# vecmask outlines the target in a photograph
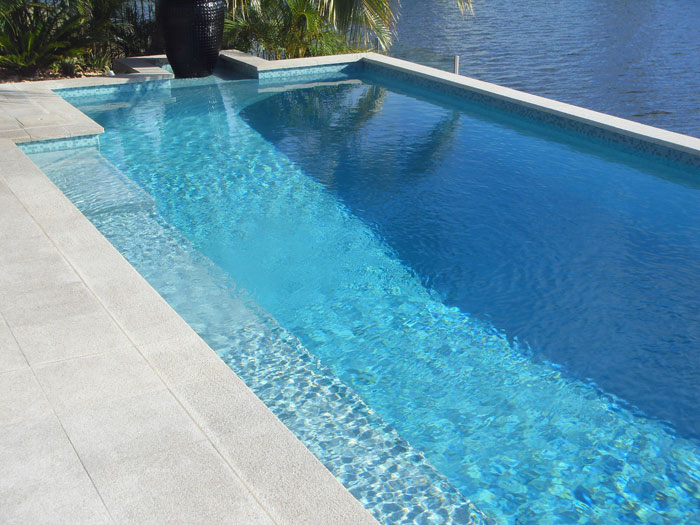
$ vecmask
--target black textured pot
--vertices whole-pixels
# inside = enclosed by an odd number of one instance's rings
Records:
[[[159,0],[157,17],[165,42],[166,55],[176,77],[181,78],[201,77],[210,76],[216,63],[222,42],[226,0]]]

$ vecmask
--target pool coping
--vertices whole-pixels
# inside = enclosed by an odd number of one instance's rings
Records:
[[[2,400],[0,463],[10,484],[0,484],[0,521],[31,521],[114,522],[166,518],[173,508],[194,522],[200,505],[216,500],[206,511],[211,521],[229,521],[233,512],[249,523],[377,523],[369,512],[281,422],[22,151],[16,143],[84,136],[89,139],[104,129],[54,93],[54,89],[114,85],[172,78],[158,63],[162,56],[121,60],[117,69],[131,72],[107,77],[0,84],[0,115],[6,127],[0,133],[0,219],[3,223],[0,274],[11,276],[0,281],[0,389]],[[38,449],[25,450],[22,445],[35,434],[51,434]],[[116,451],[104,449],[104,439],[117,441]],[[56,463],[58,467],[48,472],[36,466]],[[86,333],[76,334],[72,327],[81,322]],[[92,429],[95,418],[100,421],[99,432]]]
[[[700,139],[570,104],[457,74],[372,52],[318,57],[270,61],[235,50],[221,51],[220,57],[232,67],[253,78],[266,79],[293,79],[296,72],[302,69],[357,64],[407,79],[528,117],[609,141],[626,145],[640,151],[644,151],[700,168]]]

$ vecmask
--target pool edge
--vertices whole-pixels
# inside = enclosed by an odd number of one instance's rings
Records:
[[[420,83],[425,83],[430,87],[440,89],[518,114],[615,143],[689,165],[700,167],[700,139],[596,111],[476,79],[372,52],[285,60],[269,61],[234,50],[221,51],[220,56],[226,63],[253,78],[268,79],[294,78],[304,69],[356,64]]]
[[[218,468],[228,468],[267,515],[275,521],[339,523],[377,523],[368,511],[287,428],[171,307],[48,178],[10,139],[0,139],[0,181],[20,203],[22,210],[14,214],[25,215],[38,225],[64,263],[73,271],[89,296],[94,297],[130,344],[123,351],[132,360],[145,361],[163,386],[205,436],[219,463]],[[100,473],[91,472],[90,462],[83,465],[101,498],[118,507],[123,503],[101,497]],[[30,250],[26,255],[28,265],[40,272],[42,259]],[[47,505],[46,501],[33,500],[37,492],[24,495],[38,506]],[[12,210],[3,210],[5,220],[14,219]],[[60,424],[62,416],[49,398]],[[106,504],[108,513],[114,516],[114,508]],[[219,487],[207,485],[206,490],[217,491]],[[35,365],[28,363],[28,371],[34,371]],[[104,352],[104,348],[94,348],[95,353]],[[84,462],[78,446],[77,455]],[[11,332],[14,323],[7,322]],[[168,448],[167,437],[162,446]],[[36,367],[48,366],[43,362]]]

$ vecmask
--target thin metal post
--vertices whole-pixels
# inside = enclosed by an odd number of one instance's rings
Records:
[[[375,37],[374,42],[374,48],[377,53],[379,50],[379,38],[377,37]]]
[[[460,75],[459,74],[459,59],[460,59],[459,55],[455,55],[454,58],[454,74]]]

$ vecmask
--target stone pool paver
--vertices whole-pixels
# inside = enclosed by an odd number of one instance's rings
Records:
[[[0,84],[0,473],[0,523],[290,523],[377,523],[366,510],[291,433],[20,150],[14,142],[97,133],[103,129],[48,90],[65,84],[55,82],[22,86]],[[87,84],[123,82],[124,79],[88,79]],[[160,73],[154,67],[146,73],[157,78]]]

